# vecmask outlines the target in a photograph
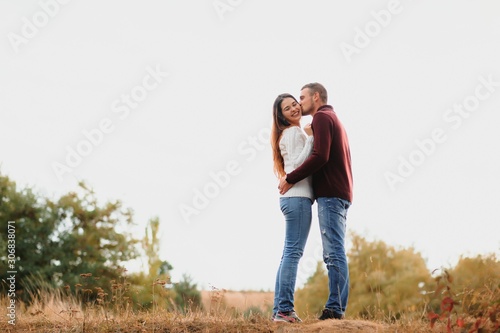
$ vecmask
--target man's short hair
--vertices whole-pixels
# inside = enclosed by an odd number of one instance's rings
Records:
[[[315,82],[314,83],[310,83],[303,86],[301,90],[307,88],[310,90],[311,94],[318,92],[321,100],[323,103],[327,104],[328,100],[328,97],[327,92],[323,85],[319,83]]]

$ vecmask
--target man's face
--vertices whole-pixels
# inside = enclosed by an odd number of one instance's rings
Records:
[[[302,114],[305,115],[309,115],[314,112],[314,107],[313,96],[311,93],[309,88],[306,88],[300,91],[300,101],[302,108]]]

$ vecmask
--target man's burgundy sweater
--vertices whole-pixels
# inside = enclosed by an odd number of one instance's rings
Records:
[[[351,165],[351,159],[348,138],[344,128],[333,109],[331,105],[324,105],[319,108],[317,112],[313,117],[312,125],[314,140],[314,145],[312,154],[306,161],[292,172],[288,174],[286,179],[289,183],[294,184],[311,175],[313,176],[313,189],[316,198],[321,197],[337,197],[352,202],[353,196],[353,183]]]

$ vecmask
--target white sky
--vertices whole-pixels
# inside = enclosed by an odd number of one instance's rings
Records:
[[[162,235],[161,257],[174,265],[174,282],[186,272],[203,288],[250,289],[272,289],[283,245],[284,224],[278,201],[277,183],[272,172],[271,152],[267,138],[274,98],[284,91],[298,96],[301,86],[314,80],[323,83],[350,137],[355,187],[354,202],[348,217],[348,228],[371,240],[379,239],[394,247],[414,247],[427,259],[430,269],[455,264],[459,255],[500,252],[500,176],[500,130],[500,3],[496,1],[356,1],[246,1],[242,0],[150,1],[0,1],[0,170],[22,186],[31,185],[51,198],[76,189],[77,180],[84,180],[93,187],[101,200],[119,199],[134,210],[138,237],[150,217],[160,216]],[[303,284],[321,258],[321,247],[315,211],[307,249],[299,269],[298,286]],[[58,179],[53,169],[54,162],[66,165],[68,148],[89,153]],[[83,133],[100,127],[107,132],[92,145]],[[211,174],[228,169],[233,173],[215,188]],[[188,206],[199,211],[186,218],[179,211]],[[402,158],[418,164],[412,171],[401,165]],[[196,194],[199,190],[213,196],[204,203]],[[121,95],[133,95],[137,98],[127,106]],[[391,186],[385,176],[402,177]],[[155,81],[148,73],[158,71]],[[428,143],[433,136],[438,143]]]

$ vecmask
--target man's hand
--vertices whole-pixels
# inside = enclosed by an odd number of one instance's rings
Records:
[[[313,135],[313,131],[310,123],[308,124],[306,124],[303,129],[304,129],[305,133],[309,136],[312,136]]]
[[[293,184],[288,183],[286,180],[286,176],[284,176],[280,178],[280,182],[278,188],[280,192],[281,195],[285,194],[292,186],[293,188]]]

